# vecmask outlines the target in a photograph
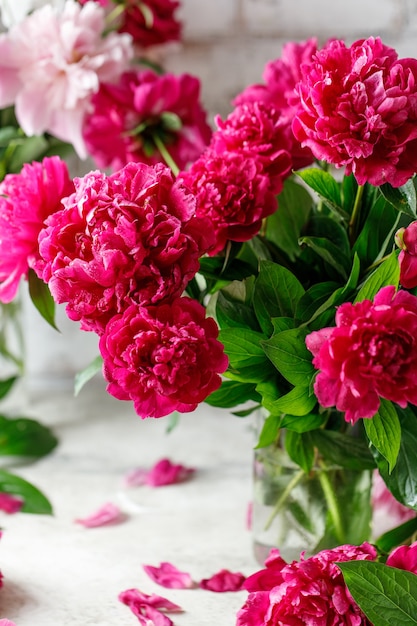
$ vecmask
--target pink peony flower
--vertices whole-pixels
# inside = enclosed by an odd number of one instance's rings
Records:
[[[9,493],[4,492],[0,492],[0,510],[1,510],[8,514],[13,514],[19,512],[24,504],[24,500]]]
[[[46,131],[65,141],[72,143],[80,157],[87,157],[82,134],[82,123],[93,93],[97,92],[101,81],[110,82],[117,80],[121,73],[126,70],[133,53],[130,36],[111,32],[104,37],[105,23],[104,9],[94,2],[88,2],[82,8],[77,2],[67,1],[61,14],[52,6],[46,5],[35,11],[0,37],[0,108],[14,104],[18,121],[26,135],[37,135]]]
[[[109,177],[99,171],[91,172],[83,178],[75,179],[76,192],[64,201],[64,209],[50,217],[39,238],[42,261],[35,269],[48,285],[56,302],[67,302],[67,313],[71,320],[81,320],[81,328],[102,334],[109,319],[132,304],[148,305],[171,299],[179,295],[199,268],[199,258],[210,242],[211,234],[206,222],[194,217],[195,200],[182,185],[174,181],[171,171],[160,164],[153,167],[133,162]]]
[[[264,171],[270,176],[271,188],[276,194],[281,193],[283,186],[283,181],[291,174],[291,141],[288,137],[288,126],[285,119],[273,105],[260,102],[239,105],[224,121],[218,115],[216,118],[217,129],[212,138],[211,147],[217,154],[221,155],[226,151],[233,152],[241,151],[249,157],[256,156],[263,163]]]
[[[331,41],[314,55],[313,64],[307,67],[301,67],[302,78],[296,87],[299,99],[298,109],[293,124],[294,134],[303,146],[309,147],[317,159],[323,159],[337,167],[346,166],[346,174],[353,173],[359,184],[369,183],[378,186],[388,182],[395,187],[403,185],[417,170],[417,59],[399,59],[395,50],[384,45],[378,37],[357,41],[349,48],[340,40]]]
[[[236,626],[250,626],[283,624],[325,626],[364,626],[370,624],[351,597],[339,568],[334,563],[355,560],[376,560],[377,553],[373,546],[365,542],[360,546],[344,545],[331,550],[322,551],[307,559],[286,563],[276,550],[267,568],[271,571],[264,574],[260,572],[248,578],[243,586],[250,591],[247,601],[238,613]]]
[[[393,550],[387,559],[386,564],[390,566],[409,571],[417,575],[417,542],[416,542],[409,546],[406,545],[400,546]]]
[[[94,528],[106,525],[118,524],[124,522],[127,518],[125,514],[121,511],[119,507],[109,502],[102,506],[93,513],[83,518],[77,518],[75,522],[82,525],[87,528]]]
[[[188,171],[180,173],[179,178],[197,198],[197,209],[196,214],[200,217],[208,217],[212,223],[211,227],[216,237],[216,242],[209,250],[209,255],[214,255],[222,250],[228,241],[247,241],[257,234],[260,229],[263,218],[273,213],[277,208],[277,200],[273,192],[270,178],[264,170],[263,162],[255,153],[252,157],[241,151],[227,152],[220,154],[211,149],[207,149]]]
[[[313,56],[317,50],[317,41],[314,37],[302,42],[289,42],[283,46],[281,57],[270,61],[266,64],[263,75],[265,84],[255,84],[248,87],[235,98],[234,102],[235,106],[247,103],[265,103],[279,111],[281,115],[281,125],[285,124],[287,135],[287,147],[292,157],[292,169],[298,169],[310,165],[314,159],[312,152],[309,148],[303,148],[295,138],[291,128],[292,123],[297,107],[297,101],[294,95],[294,89],[301,77],[301,67],[308,67],[312,62]]]
[[[58,156],[47,157],[40,163],[25,164],[19,174],[8,174],[0,184],[0,302],[10,302],[15,297],[22,276],[26,276],[29,268],[33,268],[39,260],[38,241],[38,235],[47,217],[62,208],[61,199],[73,192],[74,187],[69,177],[67,166]]]
[[[149,595],[142,592],[137,589],[130,589],[120,593],[118,597],[121,602],[128,606],[137,618],[142,626],[173,626],[173,622],[165,613],[179,613],[183,611],[181,607],[161,596],[155,594]]]
[[[395,499],[391,492],[387,488],[384,481],[376,469],[373,474],[372,493],[372,508],[373,514],[372,525],[374,537],[395,527],[416,516],[417,512],[403,505]]]
[[[417,221],[413,221],[407,228],[401,228],[396,234],[396,242],[401,249],[401,251],[398,258],[400,266],[400,282],[403,287],[407,289],[412,289],[417,286]]]
[[[199,584],[199,588],[215,592],[233,592],[241,590],[246,577],[239,572],[231,572],[227,569],[223,569],[218,572],[207,579],[202,579]]]
[[[149,471],[142,468],[137,468],[128,473],[126,477],[126,482],[127,486],[149,485],[153,487],[157,487],[180,483],[185,481],[194,474],[195,469],[186,467],[181,464],[173,464],[168,458],[163,458],[154,465]]]
[[[186,589],[195,587],[195,583],[193,582],[189,573],[180,571],[169,562],[162,562],[159,567],[147,565],[143,565],[144,570],[152,580],[163,587],[175,589]]]
[[[132,161],[138,161],[152,164],[164,160],[154,141],[161,141],[178,167],[182,169],[198,158],[210,140],[211,130],[206,121],[206,114],[199,101],[200,84],[198,79],[187,74],[176,76],[172,74],[165,74],[161,76],[150,70],[125,72],[117,84],[102,84],[99,91],[92,97],[92,109],[85,119],[83,134],[89,153],[95,160],[99,167],[111,167],[114,171]]]
[[[417,405],[417,297],[403,290],[396,292],[392,285],[382,288],[376,295],[373,302],[366,300],[355,304],[345,303],[338,308],[336,315],[336,327],[320,329],[307,336],[306,345],[313,354],[313,364],[320,371],[315,380],[314,390],[320,404],[325,407],[335,406],[340,411],[345,412],[345,421],[354,423],[360,418],[372,418],[379,409],[381,397],[394,402],[405,408],[408,402]]]
[[[119,400],[133,400],[136,412],[142,417],[161,417],[174,411],[187,412],[191,411],[221,384],[220,374],[226,370],[228,362],[221,343],[217,340],[218,328],[213,318],[205,318],[205,308],[196,301],[185,297],[157,306],[139,307],[132,305],[122,314],[114,317],[108,324],[99,344],[100,351],[104,360],[104,376],[108,382],[107,391]]]
[[[121,22],[119,28],[120,32],[125,32],[130,34],[137,45],[142,48],[147,48],[151,46],[162,44],[172,41],[178,41],[181,37],[181,23],[175,18],[175,13],[181,3],[176,0],[144,0],[137,2],[130,0],[125,0],[125,9],[122,15]]]

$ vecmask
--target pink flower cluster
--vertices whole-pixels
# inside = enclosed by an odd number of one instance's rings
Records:
[[[110,167],[115,171],[133,160],[153,164],[164,160],[158,148],[158,140],[162,143],[178,167],[184,168],[196,159],[203,151],[211,138],[211,130],[206,121],[206,114],[199,101],[200,91],[200,84],[198,79],[187,74],[176,76],[169,73],[159,75],[150,70],[124,72],[117,84],[103,83],[92,99],[92,107],[84,122],[83,135],[89,153],[94,159],[99,167]]]
[[[405,408],[408,402],[417,405],[417,297],[403,290],[396,292],[395,287],[390,285],[383,288],[377,293],[373,301],[367,300],[354,304],[346,303],[339,307],[336,314],[336,326],[315,331],[307,336],[306,345],[313,354],[313,364],[319,371],[315,381],[314,390],[320,404],[324,407],[335,407],[345,414],[346,421],[354,423],[361,418],[371,418],[378,412],[381,397],[392,401]]]
[[[372,38],[356,41],[348,48],[342,40],[333,40],[314,54],[312,63],[301,67],[301,79],[296,88],[298,95],[298,106],[293,125],[294,135],[303,146],[310,148],[317,159],[322,159],[339,167],[345,166],[347,174],[353,173],[359,184],[370,183],[376,186],[389,183],[395,187],[403,185],[417,170],[417,59],[399,59],[395,50],[383,44],[380,39]]]
[[[284,624],[324,626],[368,626],[369,622],[353,600],[345,584],[341,571],[335,563],[356,560],[375,560],[377,556],[375,548],[366,542],[360,546],[344,545],[331,550],[324,550],[309,558],[288,563],[281,558],[278,550],[273,549],[265,563],[265,568],[246,579],[243,586],[249,592],[249,596],[237,616],[236,626],[272,626],[276,624]]]
[[[62,12],[47,4],[30,14],[21,22],[0,36],[0,108],[14,104],[18,122],[27,135],[37,135],[47,131],[62,140],[72,143],[79,155],[85,159],[87,155],[82,135],[82,123],[93,93],[97,92],[101,81],[113,82],[126,70],[133,55],[133,49],[130,36],[126,34],[108,33],[105,37],[105,10],[94,2],[87,2],[84,7],[73,1],[65,2]]]

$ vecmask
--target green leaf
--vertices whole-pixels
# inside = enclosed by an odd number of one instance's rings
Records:
[[[417,576],[413,573],[388,566],[378,562],[364,560],[362,561],[350,561],[336,564],[341,570],[350,593],[361,609],[374,626],[417,626]]]
[[[276,442],[277,441],[280,428],[281,416],[277,415],[270,415],[265,419],[259,438],[256,449],[266,447]]]
[[[4,492],[13,495],[22,497],[24,501],[21,511],[26,513],[39,514],[52,514],[52,508],[49,501],[40,490],[22,478],[0,469],[0,492]]]
[[[17,376],[14,376],[7,379],[0,380],[0,399],[4,398],[9,392],[18,378]]]
[[[343,280],[347,280],[350,271],[351,261],[349,257],[336,245],[329,240],[321,237],[315,237],[305,236],[300,239],[300,243],[308,246],[324,261],[334,268],[338,274],[342,277]]]
[[[295,278],[294,274],[279,264],[263,261],[260,265],[260,271],[255,283],[253,300],[254,304],[254,309],[262,329],[268,335],[272,334],[273,328],[271,321],[271,317],[293,317],[298,302],[304,293],[304,289],[299,281]]]
[[[297,175],[321,197],[329,208],[334,212],[345,219],[349,219],[349,215],[342,208],[342,203],[339,185],[330,173],[324,171],[318,168],[310,168],[297,172]]]
[[[314,431],[312,435],[315,444],[327,462],[333,463],[341,467],[354,470],[365,469],[375,469],[375,462],[371,453],[368,447],[360,438],[354,437],[335,431],[319,429]]]
[[[364,426],[368,437],[373,446],[383,455],[388,462],[390,473],[395,466],[400,448],[401,436],[401,425],[396,411],[394,406],[391,402],[381,398],[381,403],[378,413],[372,418],[363,420]]]
[[[315,372],[312,362],[312,356],[305,344],[305,339],[308,332],[305,328],[295,328],[276,334],[268,340],[261,343],[265,353],[284,378],[294,385],[306,386]]]
[[[317,398],[313,395],[310,394],[309,386],[302,386],[300,385],[295,387],[289,392],[270,404],[267,409],[274,413],[288,413],[294,416],[303,416],[308,414],[313,409],[317,402]]]
[[[29,292],[32,302],[41,315],[54,329],[58,330],[55,321],[55,304],[47,284],[37,277],[36,273],[31,269],[29,269],[28,276]]]
[[[260,395],[255,390],[255,383],[244,383],[237,381],[224,381],[219,389],[215,391],[206,398],[205,401],[208,405],[224,408],[230,408],[248,401],[251,400],[259,402],[260,400]]]
[[[371,207],[366,220],[359,234],[353,247],[353,251],[360,257],[363,267],[368,267],[378,260],[384,255],[390,242],[392,246],[392,238],[397,228],[400,215],[390,203],[386,201],[382,195],[377,200]]]
[[[298,433],[301,433],[310,431],[315,430],[321,427],[326,419],[324,415],[314,413],[310,413],[310,414],[302,416],[288,415],[283,416],[281,424],[281,428],[285,428],[289,430],[292,430]]]
[[[295,317],[303,322],[307,322],[313,318],[322,305],[328,302],[338,288],[339,288],[337,283],[328,281],[330,282],[317,283],[308,289],[299,301],[295,313]]]
[[[266,237],[288,256],[291,261],[295,261],[300,252],[300,247],[298,241],[303,227],[310,213],[312,204],[312,197],[306,189],[291,179],[286,179],[283,190],[278,197],[279,210],[267,218],[266,223]]]
[[[164,111],[160,113],[160,119],[165,130],[172,132],[179,132],[183,126],[181,118],[175,113],[168,111]]]
[[[375,540],[375,545],[379,551],[389,553],[394,548],[402,544],[408,543],[417,531],[417,517],[415,517],[386,532]]]
[[[10,418],[0,415],[0,453],[5,456],[40,457],[44,456],[54,449],[58,443],[57,439],[49,428],[32,419],[23,417],[14,418]]]
[[[34,136],[32,137],[23,137],[15,142],[15,147],[9,165],[9,170],[12,172],[20,172],[20,171],[25,163],[29,163],[35,160],[40,160],[43,156],[48,147],[48,142],[44,136]]]
[[[368,277],[359,291],[354,301],[355,303],[360,302],[366,299],[372,300],[378,291],[385,286],[391,285],[398,286],[400,270],[398,260],[398,255],[397,251],[392,252],[384,262],[380,264],[376,270]]]
[[[392,187],[389,183],[384,184],[380,187],[380,191],[384,196],[397,210],[406,214],[415,219],[417,215],[416,210],[416,192],[413,181],[409,180],[403,185],[397,188]]]
[[[285,447],[289,457],[307,473],[311,471],[314,461],[314,446],[309,432],[305,433],[298,433],[294,431],[286,431],[285,442]]]
[[[252,308],[246,304],[230,297],[226,292],[220,291],[218,293],[216,305],[216,311],[215,315],[221,329],[228,327],[237,327],[246,328],[254,330],[258,330],[259,326],[254,312]]]
[[[103,362],[101,355],[99,355],[93,359],[93,360],[86,368],[76,374],[74,380],[74,395],[77,396],[86,383],[92,379],[97,373],[101,371]]]

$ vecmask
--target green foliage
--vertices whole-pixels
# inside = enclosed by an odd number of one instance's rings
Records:
[[[52,508],[49,501],[38,488],[22,478],[0,469],[0,492],[8,493],[12,495],[21,497],[24,502],[21,511],[25,513],[40,514],[52,514]]]

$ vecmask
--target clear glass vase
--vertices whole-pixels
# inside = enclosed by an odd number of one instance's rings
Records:
[[[271,548],[278,548],[283,558],[288,561],[299,560],[301,551],[309,556],[321,550],[348,543],[357,545],[371,538],[371,525],[372,513],[371,498],[372,470],[350,470],[339,467],[318,465],[307,474],[289,458],[283,446],[279,443],[265,448],[256,449],[254,457],[254,487],[252,517],[252,528],[255,558],[263,564]]]

